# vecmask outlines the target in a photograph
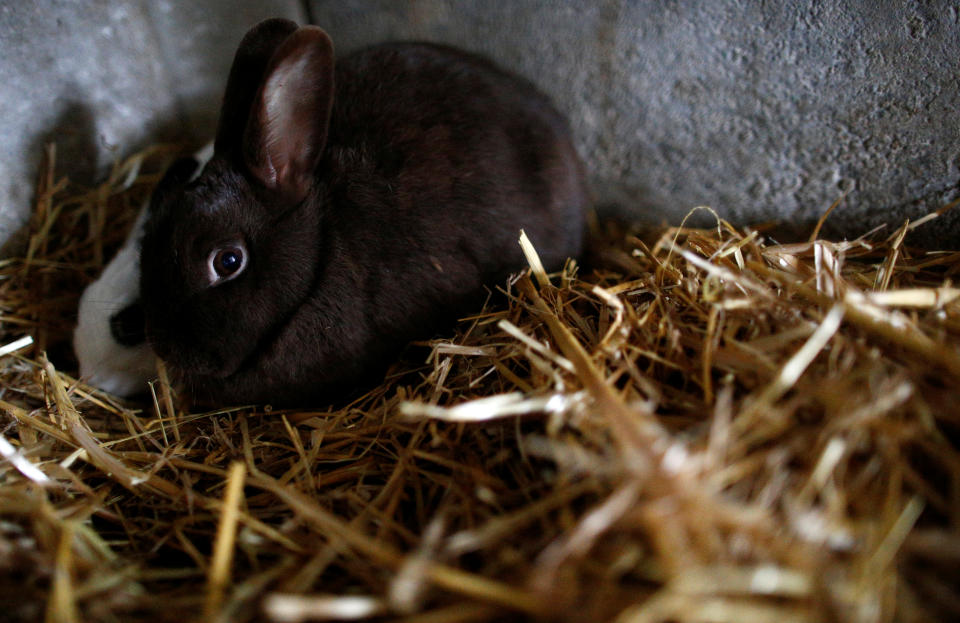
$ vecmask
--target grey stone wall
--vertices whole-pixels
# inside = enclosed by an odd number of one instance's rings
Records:
[[[330,32],[340,54],[381,40],[414,38],[445,42],[484,53],[539,83],[569,116],[602,204],[644,221],[677,223],[693,205],[709,204],[737,224],[779,220],[805,228],[845,191],[847,199],[827,223],[834,233],[856,234],[877,224],[918,216],[960,195],[960,0],[923,2],[857,0],[781,2],[718,0],[714,2],[623,0],[326,0],[186,3],[167,0],[0,2],[0,244],[26,221],[42,144],[52,137],[60,143],[61,172],[91,183],[114,159],[160,137],[206,139],[212,134],[223,83],[237,42],[247,28],[266,16],[281,15],[304,21],[308,16]],[[926,243],[960,246],[960,210],[921,229]]]

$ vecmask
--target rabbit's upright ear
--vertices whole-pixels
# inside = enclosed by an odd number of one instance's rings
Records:
[[[306,195],[313,183],[317,164],[325,146],[334,94],[334,56],[332,40],[321,28],[306,26],[291,34],[276,50],[265,72],[262,84],[254,99],[244,137],[244,158],[249,172],[266,187],[278,191],[291,200],[298,201]]]
[[[226,87],[216,137],[215,148],[217,152],[239,154],[242,147],[244,132],[254,98],[262,82],[268,64],[274,53],[283,41],[298,29],[298,25],[292,21],[280,18],[273,18],[261,22],[248,31],[242,40],[235,55]]]

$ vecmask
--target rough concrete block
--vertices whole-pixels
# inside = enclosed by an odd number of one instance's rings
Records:
[[[507,2],[433,0],[310,0],[312,18],[329,31],[340,53],[387,39],[428,39],[479,51],[536,81],[567,112],[601,199],[614,202],[636,219],[677,223],[693,205],[709,204],[729,220],[742,224],[776,220],[808,228],[832,202],[847,192],[845,201],[827,223],[832,233],[858,234],[884,221],[895,226],[957,197],[960,176],[960,83],[957,79],[960,54],[960,3],[943,1],[923,3],[846,0],[835,3],[735,1],[526,0]],[[926,226],[924,242],[960,246],[960,211]]]

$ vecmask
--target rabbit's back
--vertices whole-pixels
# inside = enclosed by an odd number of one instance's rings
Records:
[[[523,257],[517,241],[520,228],[525,229],[548,267],[558,268],[566,258],[579,255],[588,196],[582,166],[573,147],[566,122],[548,99],[527,80],[503,71],[484,58],[444,46],[416,43],[395,43],[367,49],[341,59],[336,66],[334,103],[325,157],[321,162],[320,177],[328,180],[332,203],[345,219],[344,229],[353,229],[361,210],[375,230],[379,222],[394,229],[389,239],[405,239],[435,249],[471,255],[482,269],[481,280],[495,280],[522,267]],[[358,236],[369,236],[368,228],[355,228]],[[409,246],[397,251],[409,255]]]

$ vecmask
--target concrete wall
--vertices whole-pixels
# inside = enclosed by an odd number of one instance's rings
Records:
[[[879,223],[920,215],[960,195],[960,1],[923,2],[858,0],[823,2],[580,0],[317,0],[238,3],[219,0],[203,3],[140,0],[76,2],[41,0],[0,5],[0,242],[25,221],[43,141],[55,137],[67,157],[62,170],[88,183],[113,159],[157,138],[190,136],[202,141],[212,134],[220,93],[236,43],[248,27],[269,14],[312,20],[329,30],[340,53],[384,39],[416,38],[447,42],[484,53],[540,83],[569,115],[601,200],[638,219],[677,222],[693,205],[708,204],[737,224],[779,220],[805,227],[846,191],[846,202],[828,222],[834,232],[856,234]],[[960,210],[925,227],[922,242],[960,246]]]

